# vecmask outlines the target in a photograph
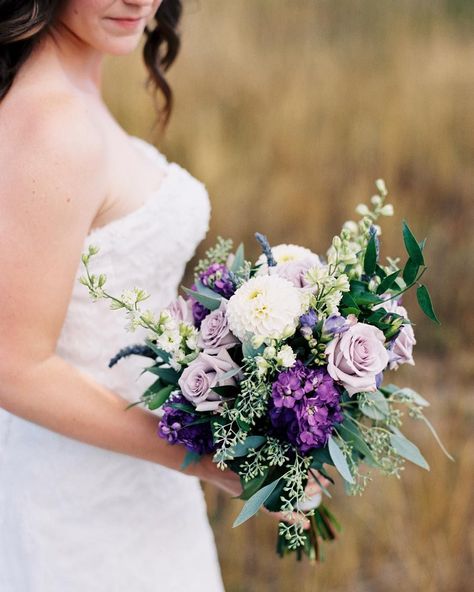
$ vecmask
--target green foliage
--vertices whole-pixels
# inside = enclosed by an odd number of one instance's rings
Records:
[[[435,313],[430,296],[428,290],[425,285],[420,285],[417,290],[417,299],[421,309],[429,318],[438,324],[441,324]]]
[[[258,490],[244,505],[239,515],[233,523],[233,527],[236,527],[240,525],[257,513],[264,503],[274,490],[280,481],[281,477],[271,483]]]
[[[331,435],[328,441],[328,447],[331,458],[334,463],[334,465],[345,481],[350,483],[354,483],[354,479],[349,468],[346,458],[341,449],[335,440]]]

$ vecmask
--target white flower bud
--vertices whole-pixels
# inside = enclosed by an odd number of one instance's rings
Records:
[[[356,213],[357,213],[362,216],[368,216],[370,215],[370,211],[366,205],[364,204],[358,204],[356,208]]]
[[[384,181],[383,179],[377,179],[375,183],[376,186],[378,190],[382,196],[386,196],[388,192]]]
[[[387,204],[381,208],[380,213],[381,215],[386,216],[393,216],[394,212],[394,209],[392,204]]]
[[[264,376],[267,372],[269,365],[267,361],[261,356],[257,356],[255,359],[256,363],[258,376],[260,377]]]
[[[282,366],[289,368],[293,366],[296,360],[296,356],[292,349],[289,345],[284,345],[278,353],[277,358],[277,363]]]
[[[375,195],[371,197],[371,203],[377,207],[380,207],[382,203],[382,199],[379,195]]]
[[[340,237],[338,236],[334,236],[332,243],[335,249],[340,249],[342,242]]]
[[[264,349],[263,356],[265,359],[270,360],[275,358],[277,353],[276,350],[276,348],[272,346],[269,346]]]

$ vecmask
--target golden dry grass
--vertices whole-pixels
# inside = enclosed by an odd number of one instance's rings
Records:
[[[188,0],[185,4],[183,52],[170,77],[176,94],[176,110],[166,137],[158,143],[163,151],[206,183],[213,201],[213,219],[206,246],[213,242],[217,233],[247,242],[253,256],[258,252],[251,236],[258,229],[268,234],[272,242],[297,242],[322,252],[357,203],[371,196],[374,178],[385,177],[397,214],[384,226],[384,253],[401,255],[400,222],[406,216],[419,236],[429,236],[427,256],[433,267],[426,278],[444,325],[439,330],[419,315],[412,298],[406,299],[417,323],[418,351],[417,366],[393,378],[419,388],[433,403],[430,415],[456,459],[455,465],[446,460],[422,427],[410,424],[409,433],[422,448],[432,466],[431,474],[408,466],[401,480],[377,479],[361,499],[336,495],[330,506],[344,522],[344,536],[327,550],[327,562],[316,568],[273,557],[273,522],[263,516],[236,530],[230,528],[240,504],[208,490],[209,512],[215,531],[228,592],[343,592],[467,592],[472,590],[474,544],[472,487],[474,482],[472,299],[474,288],[474,198],[474,34],[472,4],[460,1],[317,0]],[[106,72],[106,96],[113,112],[130,132],[151,139],[152,106],[143,88],[143,74],[138,55],[111,61]]]

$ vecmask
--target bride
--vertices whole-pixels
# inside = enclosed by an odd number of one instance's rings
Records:
[[[157,436],[157,416],[138,407],[124,409],[142,393],[147,378],[136,358],[109,370],[106,363],[120,347],[140,341],[141,335],[126,334],[120,314],[105,309],[102,302],[92,303],[78,279],[82,273],[80,255],[91,243],[101,248],[95,259],[100,272],[107,271],[107,287],[112,293],[137,284],[153,293],[149,308],[161,309],[174,299],[184,267],[208,229],[209,203],[205,187],[178,165],[170,162],[151,145],[126,133],[111,116],[101,97],[101,65],[105,54],[124,55],[134,50],[145,32],[144,58],[152,80],[165,97],[164,120],[170,115],[171,93],[161,70],[173,62],[180,44],[176,30],[181,10],[180,0],[10,0],[2,3],[0,30],[0,258],[2,310],[0,332],[0,592],[216,592],[224,590],[199,479],[209,482],[235,496],[242,490],[234,472],[217,470],[210,456],[182,471],[185,448],[170,445]]]

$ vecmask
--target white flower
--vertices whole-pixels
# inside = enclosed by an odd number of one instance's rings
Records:
[[[317,267],[321,265],[320,257],[310,250],[302,246],[291,244],[281,244],[271,248],[273,256],[277,264],[277,266],[291,263],[304,261],[310,265]],[[266,275],[268,271],[267,261],[265,255],[262,254],[257,260],[256,264],[261,266],[256,275]]]
[[[227,312],[230,329],[241,341],[248,341],[254,338],[263,343],[268,343],[272,340],[288,338],[293,334],[297,326],[299,317],[303,308],[303,299],[300,291],[288,281],[276,275],[270,276],[260,276],[252,278],[242,285],[230,299],[228,303]]]
[[[292,348],[288,345],[284,345],[280,350],[276,358],[277,364],[284,367],[289,368],[293,366],[296,360],[296,356]]]
[[[264,377],[267,372],[267,371],[270,366],[267,360],[265,359],[261,356],[257,356],[255,359],[256,364],[257,368],[257,375],[260,377]]]

